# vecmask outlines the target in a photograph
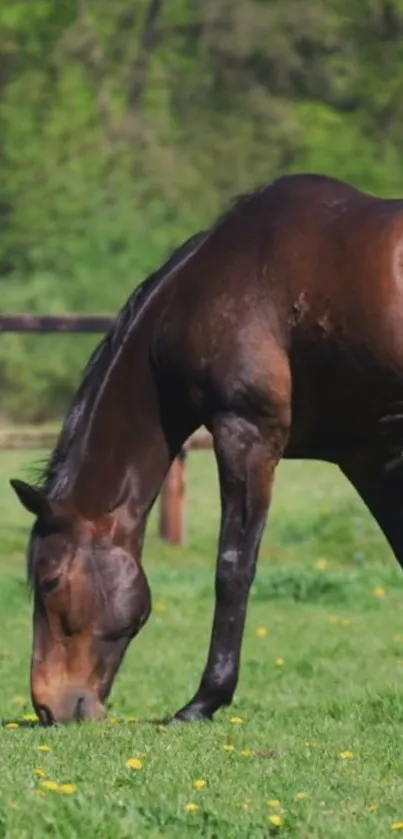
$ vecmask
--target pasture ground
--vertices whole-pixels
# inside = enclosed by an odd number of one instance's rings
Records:
[[[154,597],[154,615],[130,648],[109,703],[109,722],[44,730],[31,720],[28,680],[31,634],[31,603],[25,583],[24,553],[30,518],[19,506],[7,484],[9,476],[30,477],[29,467],[43,452],[0,454],[0,502],[1,528],[0,597],[0,839],[42,839],[47,836],[63,839],[185,839],[200,836],[218,839],[261,839],[275,835],[303,839],[379,839],[403,831],[403,576],[384,539],[354,491],[333,467],[311,463],[282,463],[248,615],[240,683],[233,706],[217,714],[214,724],[162,727],[155,720],[175,710],[191,696],[198,683],[207,650],[211,623],[213,578],[219,510],[215,466],[211,453],[195,453],[190,457],[188,543],[186,548],[171,549],[156,539],[156,515],[151,518],[145,558]]]

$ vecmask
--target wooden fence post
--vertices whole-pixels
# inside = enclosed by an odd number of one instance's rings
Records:
[[[159,534],[160,538],[173,544],[179,545],[184,543],[185,535],[185,502],[186,480],[186,451],[184,448],[175,460],[174,460],[166,477],[160,493],[159,518]]]

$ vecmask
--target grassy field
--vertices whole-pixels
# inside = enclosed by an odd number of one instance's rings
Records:
[[[156,721],[189,699],[197,685],[206,656],[212,612],[213,570],[219,511],[215,467],[211,454],[196,453],[190,458],[187,549],[171,549],[157,541],[155,516],[151,519],[145,557],[154,596],[154,614],[128,654],[111,697],[108,722],[45,730],[32,723],[28,681],[31,634],[31,604],[25,582],[24,553],[30,519],[14,498],[7,482],[10,476],[30,477],[30,464],[43,453],[3,453],[0,457],[1,558],[0,563],[0,839],[42,839],[47,836],[79,839],[182,839],[199,836],[221,839],[261,839],[274,835],[304,839],[381,839],[403,829],[403,758],[401,748],[403,721],[403,577],[380,532],[349,485],[334,468],[318,464],[282,464],[249,610],[240,683],[233,706],[218,714],[213,724],[164,727]]]

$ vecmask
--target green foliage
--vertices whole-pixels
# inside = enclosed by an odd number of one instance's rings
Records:
[[[208,0],[199,4],[186,0],[65,0],[3,0],[0,10],[0,217],[1,228],[0,255],[1,310],[116,312],[134,286],[183,239],[214,219],[234,195],[288,171],[311,170],[337,175],[378,194],[397,195],[403,192],[400,152],[403,139],[403,97],[400,92],[403,66],[403,0],[306,0]],[[94,340],[52,338],[51,357],[45,339],[10,336],[0,344],[0,379],[3,412],[22,418],[39,418],[60,413],[76,382]]]

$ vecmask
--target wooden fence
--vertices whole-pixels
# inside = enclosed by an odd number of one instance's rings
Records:
[[[174,461],[162,487],[159,499],[159,534],[162,539],[173,544],[183,544],[185,537],[186,485],[186,462],[189,451],[211,449],[212,445],[211,434],[195,434],[186,443],[178,458]],[[114,317],[107,315],[50,315],[0,314],[0,332],[27,333],[103,333],[114,323]],[[48,436],[45,441],[34,437],[28,438],[22,434],[18,434],[6,441],[0,441],[0,448],[22,447],[33,442],[37,444],[53,445]]]

